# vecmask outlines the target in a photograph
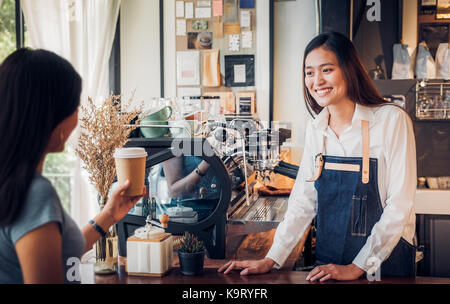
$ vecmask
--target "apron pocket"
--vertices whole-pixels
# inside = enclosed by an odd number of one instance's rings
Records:
[[[351,222],[351,236],[359,236],[363,237],[367,235],[367,194],[361,197],[357,195],[353,195],[352,199]]]

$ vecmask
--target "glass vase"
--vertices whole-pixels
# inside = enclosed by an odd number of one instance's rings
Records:
[[[112,225],[109,229],[104,237],[100,237],[100,239],[96,242],[95,247],[96,260],[94,266],[94,272],[97,274],[112,274],[117,273],[118,269],[118,236],[117,232],[116,225]],[[102,210],[107,201],[107,198],[100,198],[100,210]]]

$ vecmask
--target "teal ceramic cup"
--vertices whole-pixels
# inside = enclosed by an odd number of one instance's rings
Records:
[[[148,125],[161,126],[168,125],[168,120],[172,114],[172,108],[169,106],[165,106],[165,107],[148,115],[141,120],[140,125]],[[155,138],[163,136],[169,132],[169,128],[159,127],[142,127],[140,128],[142,135],[146,138]]]

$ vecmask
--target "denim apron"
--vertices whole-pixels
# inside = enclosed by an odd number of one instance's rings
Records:
[[[379,220],[383,212],[382,206],[378,190],[377,172],[377,159],[369,158],[369,126],[367,121],[362,121],[363,157],[341,157],[322,155],[325,149],[325,136],[322,153],[318,155],[321,159],[321,164],[317,165],[317,156],[315,178],[313,178],[318,195],[316,245],[316,254],[317,264],[330,264],[347,265],[351,263],[365,244],[373,227]],[[381,276],[415,276],[415,247],[402,238],[389,256],[381,265]]]

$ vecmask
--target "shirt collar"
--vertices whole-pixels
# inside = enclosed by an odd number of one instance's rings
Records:
[[[352,119],[352,125],[363,120],[370,121],[374,120],[374,116],[373,109],[367,106],[361,105],[356,102],[355,110]],[[313,126],[320,130],[325,131],[328,126],[329,118],[329,112],[326,106],[315,118],[313,122],[312,121]]]
[[[374,117],[373,108],[356,103],[355,110],[352,120],[352,125],[363,120],[369,121],[370,122],[374,120]]]
[[[312,121],[313,126],[320,130],[324,131],[327,128],[329,120],[329,112],[327,107],[324,107],[321,112],[315,117],[313,123]]]

